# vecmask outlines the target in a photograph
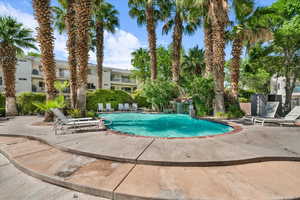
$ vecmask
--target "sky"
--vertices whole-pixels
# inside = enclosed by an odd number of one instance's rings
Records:
[[[114,5],[119,12],[120,26],[115,34],[105,33],[105,41],[104,66],[125,69],[131,69],[131,53],[135,50],[139,48],[148,46],[146,28],[145,26],[141,27],[137,25],[136,20],[131,18],[128,14],[129,8],[128,10],[127,0],[106,0]],[[31,0],[0,0],[0,15],[9,15],[14,17],[25,26],[34,30],[37,26],[37,23],[34,18]],[[66,34],[60,35],[55,30],[55,58],[61,60],[67,60],[68,54],[66,48],[66,42],[67,38]],[[199,30],[193,36],[184,36],[183,41],[183,47],[186,49],[191,48],[197,45],[201,48],[203,48],[203,31]],[[162,35],[161,26],[160,24],[157,28],[157,45],[168,46],[171,42],[172,38],[172,34]],[[256,0],[257,6],[267,6],[272,4],[276,0]],[[94,52],[90,52],[90,63],[96,63],[96,57]],[[230,44],[226,49],[226,59],[230,58]],[[52,5],[57,5],[57,0],[51,0]]]

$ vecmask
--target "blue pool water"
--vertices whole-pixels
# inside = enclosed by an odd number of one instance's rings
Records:
[[[189,117],[191,116],[180,114],[153,114],[131,113],[115,113],[113,114],[101,114],[101,116],[108,120],[112,120],[112,125],[109,125],[108,128],[117,131],[134,135],[145,136],[168,137],[172,138],[175,137],[185,137],[206,136],[222,134],[233,130],[233,128],[225,125],[204,120],[200,120]]]

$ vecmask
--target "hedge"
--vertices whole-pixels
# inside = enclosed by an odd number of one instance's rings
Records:
[[[118,108],[118,104],[123,103],[133,103],[134,101],[132,97],[127,93],[123,91],[119,90],[108,90],[100,89],[92,92],[88,92],[87,97],[87,110],[96,112],[98,108],[98,103],[103,103],[103,104],[107,103],[111,103],[112,107],[112,108],[116,109]]]
[[[24,115],[28,115],[37,114],[39,111],[37,107],[32,104],[34,102],[40,102],[42,103],[46,101],[46,94],[42,93],[38,93],[26,92],[25,93],[21,93],[17,98],[17,103],[20,114]]]
[[[0,93],[0,116],[5,116],[5,96],[4,95]]]

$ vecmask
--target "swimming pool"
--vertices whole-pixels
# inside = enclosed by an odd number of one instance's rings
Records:
[[[113,114],[101,114],[100,116],[108,120],[112,121],[112,124],[107,127],[113,130],[133,135],[143,136],[166,137],[172,138],[179,137],[188,137],[209,136],[223,134],[234,130],[232,127],[218,123],[202,120],[194,119],[187,115],[179,114],[153,114],[131,113],[115,113]]]

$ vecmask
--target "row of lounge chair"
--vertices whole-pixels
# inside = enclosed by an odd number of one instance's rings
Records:
[[[285,117],[281,118],[277,116],[279,106],[279,102],[268,102],[266,106],[266,110],[264,114],[261,116],[247,116],[242,119],[250,121],[254,124],[261,123],[262,127],[263,125],[264,127],[265,123],[273,123],[281,125],[286,124],[292,124],[294,125],[297,121],[297,120],[300,116],[300,106],[297,106],[292,109]]]
[[[106,128],[105,126],[109,125],[113,122],[109,122],[109,124],[105,124],[104,122],[104,118],[103,118],[96,120],[92,118],[69,118],[64,115],[59,109],[51,109],[51,110],[54,114],[56,118],[56,120],[53,127],[56,135],[58,134],[58,131],[65,133],[68,131],[74,132],[82,130],[87,128],[94,127],[98,130],[105,130]]]
[[[130,107],[130,104],[128,103],[124,103],[126,104],[118,104],[118,111],[138,111],[138,105],[137,103],[133,103]],[[99,103],[98,106],[98,112],[112,112],[115,110],[111,107],[111,103],[106,103],[105,105],[105,109],[103,103]]]

